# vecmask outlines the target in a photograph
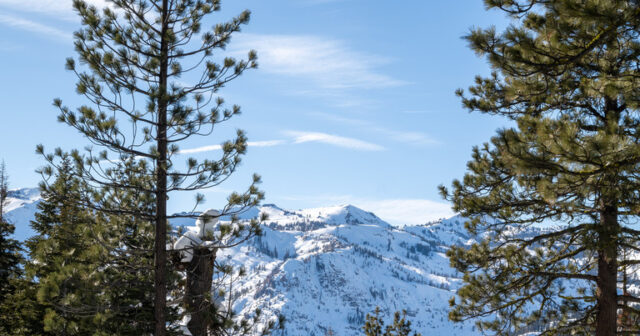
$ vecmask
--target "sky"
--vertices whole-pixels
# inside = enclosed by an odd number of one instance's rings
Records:
[[[261,174],[267,202],[289,209],[351,204],[370,211],[395,225],[418,224],[453,215],[450,205],[440,197],[437,186],[463,177],[473,147],[489,140],[499,128],[508,126],[508,120],[466,111],[453,91],[471,86],[476,75],[485,75],[491,72],[486,62],[471,51],[462,37],[473,27],[504,27],[509,23],[503,13],[485,10],[481,0],[458,0],[454,1],[412,0],[385,1],[373,0],[222,0],[222,11],[211,15],[204,26],[227,20],[245,9],[252,10],[251,21],[234,37],[222,56],[238,56],[250,49],[257,49],[259,66],[231,82],[219,92],[229,104],[241,105],[243,113],[223,125],[210,136],[190,139],[181,146],[184,158],[215,159],[220,153],[217,146],[241,128],[247,132],[250,146],[241,166],[231,178],[217,188],[203,191],[206,201],[199,209],[220,208],[231,191],[243,191],[249,184],[253,173]],[[44,165],[44,159],[35,153],[36,145],[43,144],[46,150],[84,148],[89,142],[69,126],[57,122],[57,111],[52,105],[53,98],[60,98],[71,108],[87,102],[75,93],[75,74],[64,70],[65,58],[74,56],[72,33],[81,26],[68,0],[0,0],[0,56],[3,79],[0,83],[0,159],[5,160],[12,188],[35,187],[43,178],[34,171]],[[170,195],[169,211],[191,210],[194,194]],[[90,0],[96,6],[104,6],[104,0]]]

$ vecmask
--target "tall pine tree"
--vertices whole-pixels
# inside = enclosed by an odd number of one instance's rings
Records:
[[[640,121],[639,117],[640,83],[640,2],[633,0],[485,0],[486,7],[505,11],[514,23],[501,34],[493,28],[472,30],[466,38],[474,51],[487,58],[494,72],[486,78],[479,77],[466,94],[459,90],[464,106],[470,110],[510,118],[516,126],[500,130],[488,143],[475,148],[464,179],[455,181],[450,191],[442,187],[443,196],[453,202],[454,210],[469,218],[467,228],[472,232],[483,233],[481,241],[468,248],[452,248],[448,254],[454,267],[464,273],[464,284],[449,316],[455,321],[479,317],[481,327],[501,335],[512,334],[534,321],[543,326],[544,334],[593,334],[600,336],[639,333],[638,324],[623,323],[623,316],[637,315],[640,293],[623,288],[623,272],[635,270],[640,262],[640,231],[634,228],[639,216]],[[524,236],[522,230],[534,224],[562,224]]]
[[[155,336],[166,335],[168,266],[166,249],[168,220],[174,216],[167,215],[167,199],[170,192],[191,191],[214,187],[226,180],[235,170],[247,148],[244,132],[238,131],[236,138],[222,143],[220,155],[216,159],[200,161],[192,158],[185,160],[184,169],[174,163],[181,144],[193,135],[210,135],[217,125],[240,113],[240,107],[225,108],[223,99],[216,96],[218,90],[247,70],[257,66],[255,52],[250,52],[245,60],[223,57],[217,53],[226,47],[232,35],[248,22],[250,13],[246,11],[227,22],[217,24],[209,30],[202,32],[203,20],[207,15],[220,10],[220,0],[111,0],[102,12],[82,1],[74,0],[74,6],[84,27],[75,34],[75,47],[84,70],[69,58],[66,67],[78,75],[76,90],[88,100],[90,105],[82,106],[75,111],[65,106],[57,98],[54,103],[60,110],[60,120],[75,128],[93,143],[104,150],[97,152],[90,148],[84,155],[72,151],[81,179],[95,190],[103,190],[107,195],[101,198],[83,195],[83,205],[98,212],[132,216],[139,220],[151,220],[154,225],[154,302]],[[246,192],[230,194],[222,215],[234,213],[258,204],[264,195],[256,186],[260,179],[255,175],[253,183]],[[139,207],[107,201],[109,195],[120,190],[154,194],[155,205],[151,208]],[[138,160],[142,169],[136,170],[141,178],[122,185],[117,177],[129,160]],[[230,236],[249,238],[257,233],[258,226],[256,222],[248,225],[237,223],[224,233]],[[52,165],[57,165],[60,150],[54,155],[44,155]],[[153,183],[147,183],[146,177],[152,177]],[[202,202],[202,196],[197,196],[196,203]],[[189,73],[193,71],[200,71],[194,77]],[[44,153],[41,145],[37,151]]]
[[[132,190],[92,190],[77,177],[77,168],[68,157],[63,156],[60,167],[55,173],[55,181],[41,185],[43,199],[38,206],[38,212],[31,226],[37,234],[28,240],[30,258],[26,268],[30,277],[36,279],[37,302],[46,308],[43,330],[54,334],[77,335],[152,335],[154,331],[153,251],[154,233],[152,220],[142,220],[134,216],[97,212],[82,206],[82,198],[87,192],[105,203],[117,203],[121,206],[144,208],[152,208],[154,203],[153,194],[136,192]],[[135,160],[130,160],[124,164],[126,168],[115,177],[123,184],[133,183],[140,178],[135,172],[140,169]],[[172,334],[178,334],[179,327],[177,309],[175,305],[168,312],[167,325]],[[168,289],[174,291],[180,287],[180,276],[175,269],[168,272]]]
[[[43,199],[38,205],[38,211],[31,225],[36,234],[27,240],[26,244],[29,250],[29,260],[25,267],[29,277],[37,280],[37,300],[46,310],[43,322],[43,329],[54,334],[75,335],[94,335],[94,331],[98,330],[101,324],[94,319],[102,307],[100,296],[102,276],[97,270],[106,251],[103,247],[91,239],[92,231],[97,229],[95,218],[90,210],[80,205],[79,201],[84,187],[81,181],[74,177],[72,161],[66,156],[62,161],[60,169],[55,173],[55,182],[42,186],[41,194]]]
[[[15,230],[15,226],[6,219],[3,214],[9,193],[8,190],[9,183],[4,160],[0,164],[0,334],[5,335],[17,335],[17,329],[25,330],[20,322],[20,317],[18,314],[22,312],[20,309],[16,309],[16,305],[20,302],[15,301],[18,296],[16,294],[22,289],[23,271],[20,264],[23,262],[22,251],[22,247],[19,241],[11,237]]]
[[[19,242],[11,237],[15,230],[15,226],[7,221],[3,216],[4,206],[7,201],[8,195],[8,176],[6,172],[4,161],[0,165],[0,302],[3,302],[12,291],[12,287],[10,283],[10,279],[17,277],[21,272],[19,265],[22,259],[21,254],[21,246]]]

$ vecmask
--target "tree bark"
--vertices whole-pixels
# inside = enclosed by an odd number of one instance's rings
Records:
[[[619,228],[617,217],[617,206],[604,206],[600,216],[601,229],[599,233],[598,242],[598,269],[597,288],[596,295],[598,307],[596,319],[596,336],[615,336],[617,329],[617,250],[617,232]]]
[[[187,310],[190,316],[190,320],[187,325],[189,330],[193,336],[207,336],[208,326],[211,320],[209,309],[213,303],[211,300],[211,296],[213,269],[216,253],[216,251],[206,248],[193,248],[193,259],[187,264],[187,280],[185,297]]]
[[[155,288],[154,309],[155,331],[155,336],[166,336],[166,319],[165,315],[166,303],[166,278],[167,258],[166,254],[167,230],[166,204],[167,202],[167,96],[168,58],[167,24],[168,20],[168,0],[163,0],[162,4],[161,23],[161,36],[160,67],[157,118],[158,123],[157,130],[157,144],[158,156],[156,160],[157,169],[156,192],[156,196],[155,251],[155,277],[154,282]]]
[[[3,161],[1,162],[0,163],[0,222],[3,222],[4,202],[5,204],[6,199],[8,196],[8,184],[6,170],[4,161]]]

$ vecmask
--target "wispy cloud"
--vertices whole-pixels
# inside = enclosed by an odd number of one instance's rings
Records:
[[[283,145],[287,145],[307,143],[313,142],[322,143],[334,146],[356,150],[369,151],[378,151],[386,149],[376,144],[370,143],[362,140],[319,132],[285,131],[284,134],[289,138],[287,139],[247,142],[248,147],[271,147]],[[222,149],[221,144],[219,144],[179,150],[178,154],[193,154],[214,151],[218,151]]]
[[[76,17],[73,11],[72,0],[0,0],[0,6],[30,12],[39,13],[51,16],[58,19],[71,20]],[[84,0],[91,5],[94,5],[99,8],[104,8],[107,4],[106,0]]]
[[[0,13],[0,24],[36,33],[41,34],[47,35],[63,41],[70,42],[72,36],[68,33],[59,29],[52,27],[33,21],[29,20],[19,17],[11,15]]]
[[[402,131],[396,130],[386,127],[380,126],[372,122],[365,120],[349,118],[327,113],[312,113],[312,115],[335,122],[357,126],[362,129],[379,134],[392,139],[396,141],[416,145],[432,145],[439,144],[439,142],[431,137],[427,134],[421,132],[409,131]]]
[[[221,150],[223,146],[219,145],[209,145],[207,146],[203,146],[195,148],[180,150],[178,154],[190,154],[206,152],[213,151]],[[270,147],[280,145],[286,142],[283,140],[270,140],[266,141],[260,141],[252,142],[250,141],[246,143],[250,147]]]
[[[248,144],[251,147],[268,147],[280,145],[287,143],[283,140],[268,140],[266,141],[257,141],[253,142],[249,141]]]
[[[283,75],[312,80],[319,87],[332,90],[355,88],[364,89],[383,88],[405,84],[405,82],[380,73],[376,68],[383,64],[388,63],[387,59],[352,50],[342,41],[314,36],[241,34],[233,41],[237,52],[243,52],[249,49],[254,49],[258,51],[260,66],[263,71]]]
[[[358,150],[371,151],[380,151],[386,149],[379,145],[361,140],[353,138],[318,132],[285,131],[285,134],[289,136],[293,137],[293,142],[298,144],[301,143],[314,142],[323,143],[340,147]]]

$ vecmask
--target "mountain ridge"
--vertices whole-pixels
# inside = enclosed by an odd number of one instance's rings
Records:
[[[297,210],[287,210],[272,204],[266,204],[245,213],[240,217],[246,219],[266,212],[270,217],[263,226],[264,234],[236,247],[220,251],[217,257],[219,261],[246,268],[248,272],[234,287],[233,294],[236,299],[234,310],[240,314],[250,315],[256,308],[261,308],[267,318],[283,314],[288,318],[283,335],[296,336],[323,336],[331,329],[338,335],[350,336],[361,335],[365,316],[379,306],[387,321],[395,311],[406,309],[415,330],[425,335],[478,335],[472,322],[454,324],[447,319],[448,301],[460,285],[460,275],[451,268],[445,254],[448,247],[454,244],[468,244],[474,239],[463,231],[464,220],[459,216],[418,226],[394,227],[374,214],[351,205],[345,205]],[[16,227],[27,226],[35,213],[39,198],[25,191],[11,201],[21,203],[6,214],[15,220]],[[193,229],[196,218],[183,218],[174,221],[174,225]]]

